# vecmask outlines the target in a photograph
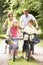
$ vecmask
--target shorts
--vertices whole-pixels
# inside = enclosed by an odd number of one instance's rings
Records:
[[[34,48],[34,44],[32,43],[30,43],[31,48],[30,49],[32,52]]]
[[[13,49],[17,49],[18,51],[18,40],[12,39],[11,37],[11,43],[13,43],[9,45],[9,50]]]
[[[34,45],[34,44],[30,42],[28,43],[28,40],[24,40],[23,48],[22,52],[25,52],[28,48],[28,44],[31,44],[30,45],[30,51],[33,51]]]
[[[27,40],[24,40],[23,48],[22,52],[25,52],[27,48]]]

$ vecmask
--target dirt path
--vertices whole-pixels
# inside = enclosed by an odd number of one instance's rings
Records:
[[[0,65],[8,65],[7,60],[8,62],[8,54],[4,54],[5,52],[5,48],[4,50],[5,44],[4,39],[2,42],[1,40],[0,49]]]
[[[43,65],[43,48],[36,46],[35,45],[34,51],[35,49],[35,55],[34,53],[33,57],[37,62],[39,62],[40,65]]]
[[[0,49],[0,65],[8,65],[7,60],[8,62],[8,54],[4,54],[5,51],[4,46],[5,48],[5,44],[4,39],[2,42],[1,40]],[[37,62],[39,62],[40,65],[43,65],[43,48],[36,46],[35,45],[35,50],[34,48],[35,51],[35,55],[34,53],[33,57]]]

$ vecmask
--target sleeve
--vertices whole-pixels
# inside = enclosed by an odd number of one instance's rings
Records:
[[[25,27],[23,31],[23,32],[27,32],[28,33],[29,28],[27,27]]]
[[[23,17],[24,19],[23,14],[20,18],[20,27],[23,28],[24,28]]]
[[[37,21],[33,15],[31,15],[31,18],[36,26],[36,28],[38,28],[38,24]]]
[[[34,33],[38,34],[38,32],[34,26],[33,31],[34,29]]]
[[[36,21],[35,17],[32,15],[31,14],[31,19],[34,21]]]
[[[8,22],[6,21],[9,19],[6,19],[2,27],[7,27]]]

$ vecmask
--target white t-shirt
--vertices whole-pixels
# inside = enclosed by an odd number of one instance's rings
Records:
[[[33,34],[33,35],[30,36],[30,39],[33,39],[34,37],[34,35],[33,33],[36,33],[37,35],[37,29],[36,31],[35,27],[31,26],[33,27],[26,26],[28,27],[25,27],[24,32],[29,33],[27,34]],[[28,40],[28,35],[25,35],[24,40]]]
[[[20,21],[20,25],[23,29],[24,28],[28,25],[28,21],[32,19],[34,22],[36,20],[34,16],[32,14],[28,14],[28,17],[27,17],[24,15],[21,16]]]

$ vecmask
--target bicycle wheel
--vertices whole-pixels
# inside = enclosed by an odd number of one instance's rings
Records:
[[[16,53],[14,49],[13,54],[13,63],[15,60],[15,53]]]
[[[27,45],[26,56],[26,60],[29,61],[30,57],[30,44]]]
[[[32,54],[34,54],[34,44],[33,47]]]

